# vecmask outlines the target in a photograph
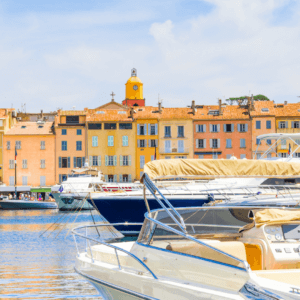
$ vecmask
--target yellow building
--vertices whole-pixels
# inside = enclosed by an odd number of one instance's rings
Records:
[[[136,178],[138,179],[140,178],[144,168],[144,164],[155,159],[159,159],[158,136],[158,119],[159,115],[157,109],[153,107],[143,107],[137,109],[134,115],[135,122],[137,127],[136,136],[137,141],[136,142]]]
[[[160,158],[170,159],[175,158],[193,158],[194,154],[193,147],[193,123],[192,116],[190,108],[161,108],[158,113],[159,117],[159,124],[158,128],[159,138],[159,150]]]
[[[95,167],[103,172],[106,181],[111,182],[131,182],[135,180],[135,171],[136,165],[135,161],[136,149],[135,145],[136,141],[136,125],[131,117],[129,108],[113,101],[94,110],[89,110],[89,114],[87,118],[87,140],[87,153],[89,161],[89,165]]]
[[[300,133],[300,103],[286,103],[284,104],[279,104],[275,105],[276,133]],[[289,149],[289,144],[291,144],[291,151],[296,151],[294,154],[295,157],[300,157],[300,149],[296,150],[297,146],[292,142],[282,140],[277,148],[277,155],[281,157],[287,157]],[[295,141],[300,145],[300,139]]]

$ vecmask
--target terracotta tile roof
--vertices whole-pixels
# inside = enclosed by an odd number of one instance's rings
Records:
[[[87,113],[87,111],[81,110],[67,110],[65,111],[58,111],[58,115],[60,116],[75,115],[86,115]]]
[[[300,103],[289,103],[285,105],[283,104],[279,104],[275,105],[275,116],[278,117],[293,117],[300,116]]]
[[[222,114],[220,115],[214,115],[210,112],[213,111],[218,111],[220,106],[216,105],[206,105],[201,108],[197,108],[197,110],[194,116],[192,115],[194,120],[199,120],[203,119],[204,120],[217,120],[238,119],[249,119],[248,110],[248,109],[243,106],[235,105],[222,105]]]
[[[130,117],[130,109],[115,109],[117,110],[109,109],[104,109],[100,111],[93,111],[95,112],[90,111],[90,113],[87,117],[87,121],[89,122],[93,122],[112,121],[132,121],[132,119]]]
[[[5,135],[52,135],[54,134],[51,129],[53,122],[46,122],[42,124],[40,124],[36,122],[19,122],[13,127],[7,131]],[[40,128],[39,126],[43,126],[42,125],[44,126]]]
[[[254,111],[251,111],[251,116],[274,116],[275,114],[274,102],[272,101],[254,101]],[[264,112],[262,111],[263,108],[270,110],[266,112]]]

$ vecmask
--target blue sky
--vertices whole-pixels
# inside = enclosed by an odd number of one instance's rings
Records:
[[[261,93],[278,102],[288,101],[297,103],[300,94],[299,87],[300,5],[297,1],[273,0],[259,0],[157,1],[47,1],[0,1],[0,83],[2,106],[20,108],[22,103],[26,103],[27,111],[52,110],[59,108],[67,109],[88,107],[93,108],[108,102],[112,90],[116,95],[116,101],[121,102],[124,98],[126,81],[130,76],[130,68],[137,67],[138,75],[144,83],[144,95],[147,105],[157,105],[158,93],[166,106],[187,106],[194,100],[199,104],[217,104],[217,97],[222,99],[244,95]]]

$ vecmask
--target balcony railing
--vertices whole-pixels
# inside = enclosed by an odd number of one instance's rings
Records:
[[[160,148],[159,150],[160,154],[168,154],[177,153],[175,154],[182,153],[180,154],[185,153],[189,153],[189,148]]]

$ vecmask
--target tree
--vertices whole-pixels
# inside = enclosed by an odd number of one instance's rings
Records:
[[[232,97],[225,100],[231,105],[237,102],[239,105],[244,104],[244,105],[248,103],[248,96],[243,96],[239,97],[232,98],[234,97]],[[259,94],[254,96],[253,95],[253,100],[256,101],[269,101],[269,98],[261,94]]]

